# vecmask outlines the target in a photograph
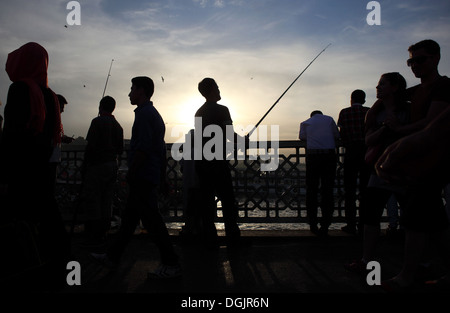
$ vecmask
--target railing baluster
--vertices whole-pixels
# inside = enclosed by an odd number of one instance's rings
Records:
[[[265,172],[260,171],[262,159],[251,159],[247,152],[244,160],[236,160],[236,156],[230,163],[238,208],[241,213],[238,222],[245,223],[259,222],[270,223],[289,223],[306,222],[305,205],[306,186],[305,181],[305,142],[295,141],[279,141],[279,166],[275,171]],[[83,160],[84,146],[64,145],[62,152],[62,162],[58,169],[57,186],[57,199],[65,219],[71,219],[81,183],[81,165]],[[160,197],[160,208],[167,222],[183,222],[183,180],[179,162],[173,159],[170,155],[172,144],[167,144],[168,158],[167,170],[168,178],[171,187],[169,195]],[[121,214],[126,202],[127,191],[125,178],[126,170],[126,158],[128,147],[126,147],[124,153],[119,159],[119,173],[115,193],[113,214]],[[343,182],[343,148],[338,148],[339,158],[336,170],[335,199],[335,221],[343,220],[344,199]],[[270,144],[264,142],[265,145],[258,143],[258,148],[265,147],[270,148]],[[258,210],[262,213],[257,216],[248,213]],[[221,216],[216,220],[221,221]]]

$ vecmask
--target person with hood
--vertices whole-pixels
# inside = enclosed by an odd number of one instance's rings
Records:
[[[9,53],[6,64],[6,71],[12,83],[9,88],[4,115],[4,128],[0,146],[0,186],[2,201],[2,225],[19,221],[27,224],[29,228],[35,230],[36,247],[40,256],[40,266],[26,272],[21,265],[30,263],[25,259],[33,251],[25,251],[21,254],[15,253],[6,253],[2,261],[12,266],[8,274],[17,273],[13,280],[21,288],[27,287],[38,290],[60,288],[65,282],[65,269],[70,251],[70,242],[54,196],[50,176],[50,158],[55,147],[60,143],[62,131],[58,98],[48,85],[47,69],[49,60],[47,51],[38,43],[30,42]],[[16,240],[10,236],[9,240]]]

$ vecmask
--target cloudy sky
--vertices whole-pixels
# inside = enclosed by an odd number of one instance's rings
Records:
[[[382,73],[394,71],[401,72],[410,86],[419,83],[406,65],[408,46],[423,39],[435,39],[441,46],[442,59],[439,67],[441,74],[450,75],[450,2],[446,0],[417,1],[413,0],[392,0],[380,1],[381,25],[368,25],[366,19],[371,10],[367,9],[368,0],[317,0],[313,1],[283,0],[80,0],[81,25],[68,25],[67,16],[72,10],[67,9],[68,0],[14,0],[0,2],[0,63],[5,65],[8,53],[31,41],[39,42],[49,52],[49,85],[56,92],[64,95],[69,103],[62,117],[66,136],[85,136],[91,121],[97,114],[99,100],[102,96],[111,62],[114,58],[106,92],[117,100],[115,116],[123,126],[126,138],[130,138],[134,113],[128,97],[132,77],[143,75],[153,78],[156,90],[152,100],[167,124],[166,142],[174,142],[193,126],[195,112],[204,102],[197,90],[197,83],[206,76],[215,78],[221,90],[222,98],[221,103],[229,107],[237,132],[246,135],[245,129],[255,124],[314,57],[328,44],[332,44],[311,66],[281,100],[261,125],[280,125],[280,140],[298,139],[299,123],[308,118],[311,111],[319,109],[336,120],[341,109],[349,105],[349,95],[355,89],[363,89],[367,94],[367,107],[375,102],[375,87]],[[0,74],[0,112],[2,116],[10,81],[3,69]],[[171,137],[173,128],[183,131]]]

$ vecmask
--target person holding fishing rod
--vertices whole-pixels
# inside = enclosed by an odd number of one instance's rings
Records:
[[[215,193],[221,201],[227,241],[227,246],[235,246],[243,243],[237,223],[238,211],[235,202],[235,198],[230,168],[226,159],[226,143],[227,139],[231,141],[236,142],[237,137],[242,137],[234,132],[227,132],[226,127],[232,127],[232,120],[228,108],[217,103],[221,99],[219,87],[213,78],[205,78],[198,85],[199,92],[205,97],[206,101],[198,110],[195,115],[195,132],[202,135],[202,147],[204,147],[210,137],[205,135],[205,128],[212,125],[217,125],[220,129],[222,133],[222,147],[214,147],[218,149],[222,148],[222,155],[218,155],[214,153],[215,157],[211,160],[209,156],[202,155],[201,160],[197,160],[195,165],[199,180],[202,197],[201,198],[201,213],[203,224],[206,246],[212,248],[217,247],[218,243],[217,232],[214,223],[214,214],[209,210],[213,210],[210,205],[214,200]],[[235,138],[226,138],[225,134],[231,134]],[[248,136],[245,137],[246,146],[248,146]],[[219,136],[216,132],[213,136]]]
[[[225,225],[225,230],[229,245],[242,243],[240,236],[240,231],[237,225],[238,210],[235,204],[235,199],[230,170],[226,158],[226,149],[223,150],[223,155],[222,159],[206,159],[202,152],[201,160],[197,160],[195,166],[199,179],[203,197],[201,205],[202,219],[207,246],[212,247],[217,246],[217,232],[214,223],[214,214],[208,211],[212,209],[208,205],[211,201],[215,201],[214,196],[216,192],[221,201]],[[213,125],[218,125],[221,129],[223,134],[233,135],[228,140],[236,143],[239,136],[234,131],[230,132],[226,132],[226,128],[232,126],[232,120],[228,108],[217,103],[221,98],[220,91],[216,82],[211,78],[205,78],[199,83],[198,88],[200,92],[206,99],[206,103],[196,112],[195,137],[199,134],[203,135],[206,127]],[[245,137],[245,143],[248,148],[249,138],[268,114],[295,83],[311,65],[331,44],[328,44],[303,70],[288,87],[269,109],[252,129]],[[224,136],[221,147],[225,148],[227,139]],[[202,141],[202,150],[207,142],[203,136]],[[215,151],[212,155],[217,155]]]

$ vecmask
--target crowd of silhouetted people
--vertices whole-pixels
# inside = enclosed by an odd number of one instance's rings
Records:
[[[424,40],[408,47],[410,57],[407,61],[407,65],[422,83],[408,89],[404,77],[396,71],[382,74],[376,87],[377,100],[370,108],[364,107],[365,93],[361,90],[355,90],[351,95],[351,107],[341,110],[337,124],[328,116],[319,111],[311,112],[311,118],[301,123],[299,138],[306,141],[306,165],[307,187],[306,204],[311,231],[319,235],[327,235],[334,204],[332,196],[336,166],[336,138],[341,138],[345,149],[344,160],[345,216],[347,224],[342,230],[351,234],[362,233],[363,243],[361,258],[344,265],[348,270],[360,274],[368,273],[367,264],[375,259],[382,215],[385,209],[395,217],[401,209],[400,219],[389,224],[389,231],[395,231],[400,222],[405,234],[405,250],[402,270],[397,276],[381,283],[384,289],[391,292],[412,290],[417,283],[416,275],[423,261],[424,252],[431,241],[439,243],[440,251],[448,266],[450,247],[448,233],[449,217],[442,199],[449,182],[449,146],[447,137],[450,127],[444,125],[449,119],[450,89],[450,78],[439,75],[440,47],[434,40]],[[450,277],[447,275],[439,279],[425,282],[431,288],[449,288]],[[359,221],[357,221],[355,201],[357,188],[359,192]],[[322,215],[318,229],[317,209],[320,204]],[[321,203],[317,202],[320,185]]]
[[[439,75],[440,47],[434,40],[424,40],[410,46],[407,64],[421,83],[408,89],[404,76],[396,72],[382,73],[376,87],[377,101],[370,107],[365,106],[366,93],[357,88],[350,94],[350,106],[341,110],[338,121],[318,110],[313,111],[308,119],[300,123],[299,139],[306,142],[306,208],[310,231],[320,237],[327,237],[335,206],[333,193],[337,161],[337,141],[341,141],[345,150],[344,159],[345,224],[341,231],[362,237],[361,257],[344,265],[350,272],[366,275],[368,262],[376,258],[383,213],[386,207],[395,220],[389,224],[389,231],[395,231],[400,224],[405,236],[405,249],[402,268],[398,275],[382,283],[384,290],[393,292],[413,290],[424,253],[430,240],[439,243],[446,263],[450,264],[449,218],[442,197],[450,182],[450,125],[450,78]],[[55,196],[56,170],[61,161],[61,143],[69,143],[74,139],[64,135],[61,119],[67,100],[49,87],[47,73],[49,59],[46,49],[33,41],[9,53],[6,64],[6,71],[11,81],[0,129],[0,185],[2,246],[5,252],[0,265],[0,281],[14,289],[22,289],[24,284],[31,290],[61,290],[66,285],[66,265],[71,257],[71,238],[64,224]],[[130,103],[136,106],[129,151],[127,176],[128,198],[119,229],[113,238],[109,237],[114,186],[117,179],[118,159],[124,149],[123,129],[113,115],[116,104],[114,97],[106,96],[99,101],[98,116],[93,119],[89,128],[82,169],[82,183],[76,205],[78,217],[84,221],[84,246],[95,261],[112,270],[118,267],[137,226],[140,221],[159,250],[161,265],[147,274],[149,278],[168,279],[183,275],[183,269],[158,206],[158,195],[165,192],[167,167],[164,120],[151,101],[155,87],[151,78],[144,76],[131,78]],[[237,142],[238,133],[226,131],[234,125],[228,108],[218,103],[221,97],[217,81],[206,77],[198,85],[198,90],[205,99],[195,115],[197,123],[189,136],[202,133],[202,149],[215,135],[204,130],[214,125],[224,133],[222,150],[214,151],[214,159],[203,155],[200,159],[182,161],[183,168],[186,216],[184,234],[195,235],[209,250],[220,246],[214,220],[217,208],[216,197],[221,201],[227,247],[247,247],[252,244],[242,236],[238,224],[238,213],[230,169],[226,156],[227,141]],[[450,274],[432,281],[421,282],[433,287],[450,289]],[[246,135],[242,140],[248,148],[249,139]]]

